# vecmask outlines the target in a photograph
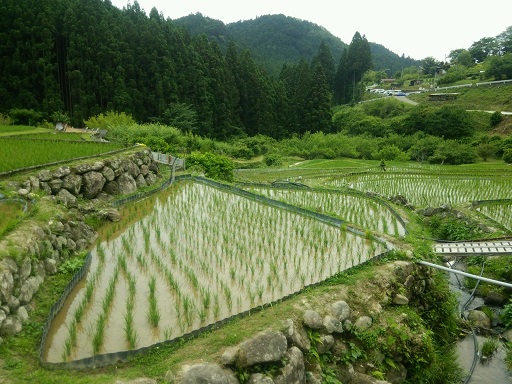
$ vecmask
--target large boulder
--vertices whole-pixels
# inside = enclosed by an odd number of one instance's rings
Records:
[[[303,319],[305,325],[312,329],[318,330],[318,329],[322,328],[323,324],[323,319],[319,313],[313,310],[306,310],[304,314]]]
[[[63,188],[69,192],[74,195],[78,195],[80,192],[82,184],[82,178],[80,175],[74,174],[69,174],[62,179],[63,183],[62,184],[62,188]]]
[[[301,351],[296,347],[291,347],[286,354],[286,365],[281,369],[281,373],[277,376],[274,379],[275,384],[306,384],[305,368],[303,355]]]
[[[5,269],[1,270],[0,271],[0,302],[6,302],[11,296],[13,291],[14,285],[14,279],[12,274],[9,270]]]
[[[134,178],[129,174],[125,173],[117,177],[116,181],[118,185],[118,193],[121,194],[127,194],[132,193],[137,190],[137,185]]]
[[[248,367],[256,364],[280,361],[287,351],[287,341],[285,336],[281,332],[271,331],[261,333],[239,345],[236,361],[236,365],[240,367]]]
[[[14,335],[18,333],[22,330],[22,322],[20,318],[18,316],[14,315],[15,316],[9,316],[4,320],[0,329],[0,335],[5,336],[10,336]]]
[[[105,177],[101,173],[94,171],[92,171],[87,173],[82,176],[83,184],[81,190],[83,194],[84,198],[91,199],[95,198],[101,192],[106,181]]]
[[[287,339],[291,345],[294,345],[304,351],[309,351],[311,346],[309,338],[305,330],[302,326],[296,326],[292,319],[286,319],[283,323],[282,331]]]
[[[208,363],[204,363],[202,364],[197,364],[190,366],[185,366],[181,374],[181,378],[176,381],[180,384],[198,384],[202,383],[207,384],[239,384],[233,372],[216,364]]]
[[[349,319],[351,312],[350,306],[344,301],[338,301],[331,304],[331,314],[340,321],[342,322],[348,319]]]

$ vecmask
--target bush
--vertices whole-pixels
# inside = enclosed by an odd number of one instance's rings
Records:
[[[209,152],[205,153],[193,152],[187,159],[187,165],[190,167],[198,167],[204,170],[205,176],[214,179],[232,182],[234,179],[233,171],[235,167],[233,161],[226,157],[221,155],[217,155]]]
[[[512,162],[512,149],[505,149],[503,153],[502,159],[508,164],[511,164]]]
[[[135,120],[129,115],[123,112],[119,113],[112,111],[110,111],[105,114],[101,113],[86,120],[84,122],[87,126],[91,128],[108,129],[114,126],[129,126],[135,124]]]
[[[32,109],[12,109],[9,114],[12,120],[13,124],[22,125],[30,125],[34,126],[43,120],[43,115],[41,112],[37,112]]]
[[[282,164],[282,159],[280,155],[276,153],[272,153],[274,154],[267,154],[265,157],[265,164],[268,166],[278,166]]]
[[[491,113],[490,122],[491,127],[495,127],[500,124],[503,120],[503,116],[500,111],[495,111],[492,115]]]

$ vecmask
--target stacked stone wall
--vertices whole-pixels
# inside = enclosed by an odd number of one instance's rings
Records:
[[[154,184],[157,180],[159,172],[158,164],[153,160],[149,148],[134,153],[116,156],[105,160],[89,162],[71,166],[63,165],[54,170],[44,169],[29,177],[23,182],[11,182],[20,197],[27,200],[37,209],[38,204],[52,204],[66,208],[56,210],[59,214],[44,224],[27,219],[20,223],[19,227],[0,241],[0,338],[17,334],[28,320],[31,312],[35,306],[33,298],[45,280],[46,276],[56,274],[61,264],[66,260],[87,250],[97,239],[97,233],[86,221],[86,216],[92,214],[114,221],[120,219],[117,210],[106,207],[104,203],[113,200],[113,196],[133,193],[139,188]]]

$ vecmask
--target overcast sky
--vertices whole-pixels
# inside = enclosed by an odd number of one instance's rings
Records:
[[[139,5],[148,15],[153,6],[167,18],[175,19],[199,12],[205,16],[222,21],[227,24],[236,21],[253,19],[259,16],[273,14],[282,14],[309,21],[322,26],[349,45],[356,31],[366,36],[367,41],[380,44],[397,54],[419,60],[430,56],[441,61],[453,50],[461,48],[468,49],[474,42],[486,37],[495,37],[512,25],[512,0],[490,0],[475,2],[459,0],[356,0],[348,2],[328,0],[255,0],[251,1],[216,0],[138,0]],[[111,0],[113,5],[121,9],[135,0]]]

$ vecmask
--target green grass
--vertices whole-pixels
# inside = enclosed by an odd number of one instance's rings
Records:
[[[8,138],[0,138],[0,147],[2,150],[0,153],[0,172],[4,172],[27,167],[65,160],[71,160],[78,157],[98,155],[118,149],[122,148],[122,145],[111,143],[83,143],[59,141],[39,140],[27,140]]]
[[[455,88],[451,90],[441,91],[439,92],[455,92],[461,94],[454,100],[450,100],[439,102],[429,102],[428,99],[429,92],[413,95],[410,98],[415,101],[421,103],[431,103],[431,105],[456,105],[468,110],[481,110],[504,111],[512,111],[512,86],[508,85],[506,86],[488,86],[465,88]]]
[[[0,136],[21,135],[40,133],[48,133],[49,130],[44,128],[40,128],[31,126],[9,125],[0,125]]]
[[[23,214],[23,207],[22,203],[15,201],[0,201],[0,237],[12,230],[19,223],[22,218]]]

